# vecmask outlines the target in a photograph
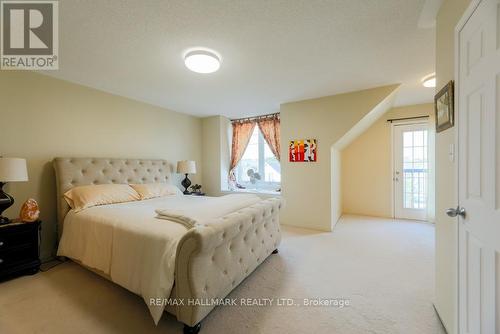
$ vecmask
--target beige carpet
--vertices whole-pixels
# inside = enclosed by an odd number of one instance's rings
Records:
[[[434,261],[434,226],[429,224],[414,222],[399,222],[373,218],[346,216],[331,234],[295,228],[284,228],[284,239],[278,255],[273,255],[231,294],[231,298],[294,298],[299,306],[304,298],[344,298],[350,300],[350,306],[342,308],[293,306],[287,307],[218,307],[202,322],[202,333],[384,333],[426,334],[444,332],[432,306]],[[68,262],[43,273],[0,283],[0,334],[51,333],[180,333],[183,326],[167,313],[156,328],[142,299],[84,269],[73,263]]]

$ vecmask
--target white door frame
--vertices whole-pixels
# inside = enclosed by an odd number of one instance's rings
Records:
[[[481,2],[483,0],[472,0],[469,6],[465,11],[462,17],[458,22],[455,28],[454,37],[454,57],[455,61],[454,68],[455,87],[454,102],[455,109],[454,114],[454,126],[455,130],[454,139],[454,145],[455,179],[455,184],[454,201],[458,206],[459,200],[459,176],[460,178],[459,171],[459,131],[458,131],[460,119],[459,114],[460,102],[459,104],[460,80],[460,33]],[[454,323],[458,333],[460,333],[459,304],[459,275],[460,271],[459,264],[459,228],[456,229],[455,248],[456,253],[454,257],[456,269],[454,280],[455,289],[457,298],[457,302],[455,306],[455,310]],[[459,217],[457,216],[454,223],[459,224]]]
[[[420,124],[424,124],[429,127],[428,134],[428,150],[429,168],[434,168],[434,154],[435,148],[431,148],[430,145],[435,145],[435,140],[431,138],[433,138],[433,134],[430,127],[431,117],[427,120],[416,120],[410,121],[406,120],[396,121],[391,122],[391,173],[392,177],[391,196],[391,206],[392,218],[395,219],[396,217],[396,207],[395,203],[396,197],[396,185],[394,181],[395,174],[396,170],[395,161],[395,147],[394,143],[395,139],[395,126],[407,125]],[[430,187],[430,183],[435,181],[430,179],[428,181],[428,191],[435,188],[434,186]]]

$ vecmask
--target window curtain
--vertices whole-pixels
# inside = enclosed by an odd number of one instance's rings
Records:
[[[234,170],[238,163],[241,159],[248,145],[251,136],[256,124],[254,121],[235,121],[231,123],[233,128],[232,136],[231,157],[229,173],[229,177],[230,183],[236,183],[236,178],[234,172]]]
[[[280,161],[280,118],[278,113],[272,116],[273,117],[258,119],[257,122],[258,126],[264,138],[278,161]]]

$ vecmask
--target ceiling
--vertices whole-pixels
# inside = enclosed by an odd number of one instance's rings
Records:
[[[46,71],[48,75],[142,101],[180,112],[199,116],[222,115],[234,118],[276,112],[281,103],[398,83],[402,85],[395,104],[404,105],[431,102],[435,89],[423,88],[420,83],[421,78],[434,71],[435,31],[433,27],[419,28],[419,22],[426,0],[271,0],[167,0],[66,0],[59,2],[60,71]],[[224,57],[221,68],[217,73],[203,75],[191,72],[183,65],[183,51],[197,45],[217,50]]]

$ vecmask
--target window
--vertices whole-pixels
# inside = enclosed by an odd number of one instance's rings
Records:
[[[280,163],[273,154],[265,140],[258,126],[255,126],[248,145],[242,158],[235,169],[237,188],[249,190],[276,192],[280,191],[281,173]]]

